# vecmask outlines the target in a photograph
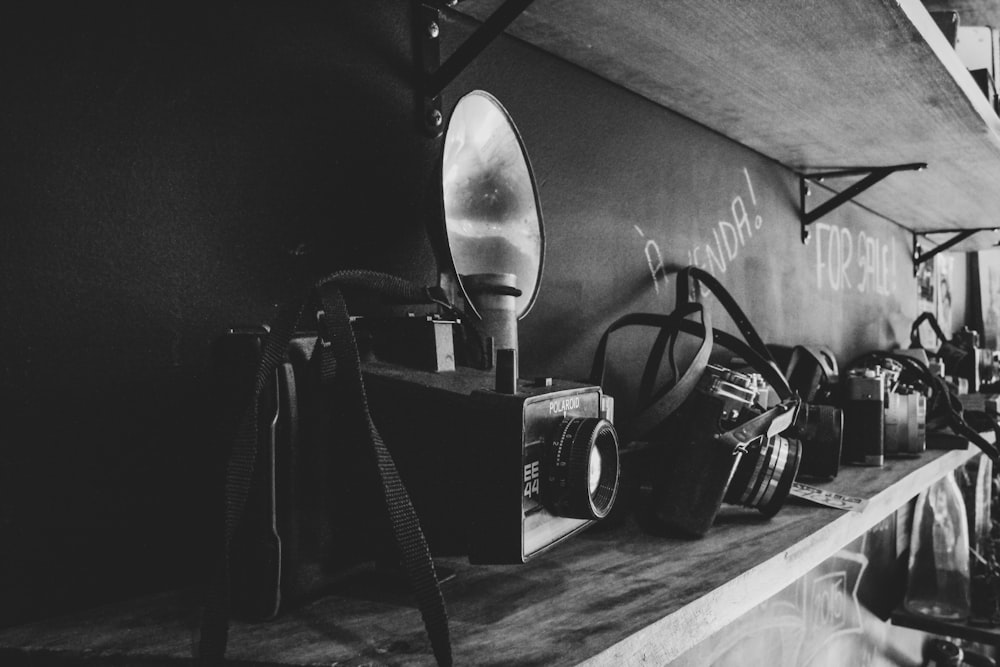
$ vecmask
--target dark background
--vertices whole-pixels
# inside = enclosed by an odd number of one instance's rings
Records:
[[[199,582],[215,513],[217,443],[211,438],[212,400],[208,372],[210,342],[231,326],[265,321],[313,275],[352,265],[389,270],[429,284],[437,272],[425,229],[432,224],[440,144],[414,127],[409,2],[358,0],[319,3],[104,1],[87,3],[39,2],[0,12],[0,347],[3,351],[0,400],[0,625],[140,593]],[[446,117],[461,93],[486,88],[507,106],[524,137],[538,181],[547,234],[546,268],[537,304],[521,325],[523,372],[584,378],[598,337],[607,324],[625,311],[671,309],[672,281],[653,283],[647,262],[648,240],[654,239],[668,268],[687,264],[695,247],[711,244],[717,221],[731,219],[736,196],[749,206],[748,177],[762,222],[755,238],[718,276],[746,306],[767,341],[827,343],[842,357],[903,342],[916,309],[916,289],[908,259],[910,237],[893,224],[855,205],[845,206],[823,221],[877,236],[896,251],[891,295],[832,289],[817,277],[815,248],[798,239],[797,180],[791,171],[704,128],[511,38],[502,38],[448,88],[443,99]],[[631,371],[645,358],[641,335],[620,339],[610,382],[628,416]],[[465,19],[448,16],[441,26],[446,54],[471,30]]]

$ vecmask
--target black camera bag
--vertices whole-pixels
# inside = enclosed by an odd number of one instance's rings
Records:
[[[330,499],[305,495],[324,491],[315,485],[299,484],[307,467],[348,461],[340,476],[351,488],[339,492],[356,492],[358,502],[370,501],[382,507],[367,516],[381,516],[390,529],[378,534],[387,536],[418,604],[435,657],[440,665],[452,664],[447,616],[431,556],[417,517],[393,461],[370,415],[362,377],[360,359],[342,288],[358,288],[390,299],[396,303],[443,303],[443,298],[429,289],[386,274],[358,270],[335,273],[318,282],[305,301],[284,307],[261,342],[251,388],[245,391],[231,431],[232,446],[226,470],[223,547],[206,600],[198,652],[205,663],[222,663],[226,648],[229,620],[235,602],[248,615],[266,619],[325,583],[318,562],[335,556],[337,551],[355,552],[355,545],[341,543],[352,533],[343,526],[323,525]],[[280,433],[282,440],[293,444],[284,473],[276,471],[271,405],[286,411],[298,433]],[[306,337],[295,332],[318,325],[318,334]],[[315,513],[310,519],[300,515],[305,512]],[[302,534],[315,529],[320,535]]]

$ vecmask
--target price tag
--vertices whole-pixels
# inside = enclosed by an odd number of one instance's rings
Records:
[[[794,481],[789,495],[825,506],[848,511],[862,511],[867,504],[867,499],[848,496],[803,484]]]

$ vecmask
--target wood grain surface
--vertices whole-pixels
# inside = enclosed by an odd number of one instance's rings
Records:
[[[631,520],[612,528],[596,527],[524,566],[473,566],[461,559],[441,559],[438,564],[457,573],[443,588],[450,614],[456,665],[575,665],[665,664],[789,584],[874,525],[935,480],[976,454],[977,450],[930,451],[918,459],[892,460],[883,468],[848,468],[824,488],[870,499],[864,511],[849,513],[793,501],[769,521],[753,510],[725,509],[706,538],[698,540],[648,534]],[[419,614],[407,596],[368,569],[353,574],[332,594],[265,624],[233,623],[228,657],[239,660],[284,665],[433,665]],[[85,657],[96,664],[181,662],[191,655],[196,630],[197,598],[189,594],[171,593],[109,606],[49,621],[0,630],[0,660]]]
[[[925,161],[930,167],[924,172],[897,172],[858,197],[856,201],[907,228],[919,231],[993,225],[1000,202],[1000,120],[919,0],[784,3],[778,0],[738,3],[721,0],[640,1],[608,3],[597,0],[546,0],[534,3],[508,28],[510,33],[696,121],[801,172],[852,166],[882,166]],[[482,20],[499,2],[495,0],[460,5],[461,10]],[[982,248],[997,240],[990,233],[974,237]],[[835,191],[850,184],[845,178],[826,181]]]

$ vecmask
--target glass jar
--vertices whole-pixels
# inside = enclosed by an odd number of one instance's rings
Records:
[[[919,495],[914,510],[910,547],[907,591],[904,602],[905,608],[912,613],[948,620],[963,620],[969,617],[970,602],[969,536],[965,504],[960,490],[953,474],[947,474]]]

